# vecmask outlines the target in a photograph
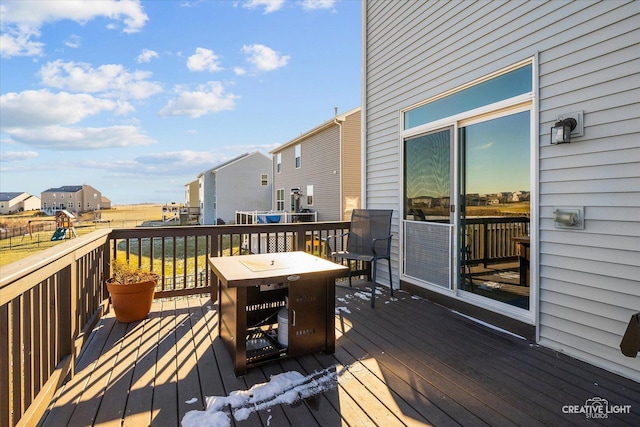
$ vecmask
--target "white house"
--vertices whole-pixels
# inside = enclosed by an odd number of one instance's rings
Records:
[[[40,200],[37,196],[33,196],[25,192],[0,192],[0,214],[7,214],[22,211],[36,210],[40,209]]]
[[[501,1],[363,1],[363,23],[363,199],[367,208],[393,209],[393,259],[394,283],[462,312],[524,335],[538,343],[640,382],[640,361],[623,355],[619,346],[631,317],[640,307],[640,1],[575,1]],[[413,200],[451,200],[450,206],[421,207],[419,216]],[[478,203],[480,193],[498,199],[498,203]],[[521,194],[515,199],[493,197],[498,194]]]
[[[272,176],[272,159],[261,152],[257,152],[247,153],[221,164],[198,175],[198,197],[200,213],[199,224],[217,224],[219,220],[229,223],[235,221],[235,211],[240,210],[271,210]],[[194,197],[190,193],[190,198]]]

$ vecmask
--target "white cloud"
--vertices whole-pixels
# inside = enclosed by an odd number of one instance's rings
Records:
[[[78,127],[46,126],[47,127],[11,129],[10,135],[17,142],[36,147],[57,150],[86,150],[104,148],[137,146],[153,144],[154,140],[136,127],[132,126],[90,127],[82,128]]]
[[[14,128],[46,126],[64,124],[73,124],[104,111],[112,111],[119,112],[127,109],[127,104],[120,103],[110,100],[97,98],[87,94],[73,94],[62,92],[55,94],[45,89],[36,91],[32,90],[16,93],[10,93],[0,96],[0,115],[3,132],[11,133],[10,130]]]
[[[226,94],[223,84],[215,81],[211,81],[206,84],[199,86],[197,90],[191,91],[184,87],[176,87],[177,98],[170,100],[166,106],[159,113],[164,116],[178,116],[185,115],[193,118],[197,118],[210,113],[214,113],[226,110],[233,110],[235,106],[235,101],[238,97],[232,94]]]
[[[234,71],[235,74],[239,76],[244,75],[246,74],[246,70],[244,68],[240,67],[234,67],[233,71]]]
[[[160,57],[159,56],[159,54],[155,51],[148,49],[143,49],[141,53],[137,58],[137,62],[140,63],[147,63],[151,61],[151,59]]]
[[[222,69],[220,66],[218,61],[219,57],[211,50],[204,48],[198,47],[193,55],[190,56],[187,61],[187,68],[191,71],[207,71],[212,72],[221,71]]]
[[[74,48],[79,48],[81,45],[81,39],[78,35],[72,34],[64,42],[67,47]]]
[[[164,177],[175,176],[180,176],[190,180],[193,180],[193,171],[203,171],[209,169],[225,160],[220,155],[209,152],[201,152],[186,150],[181,151],[161,152],[133,158],[128,158],[124,160],[109,160],[105,161],[91,160],[84,162],[83,166],[97,170],[103,169],[116,176],[160,176]]]
[[[12,142],[38,147],[54,149],[77,150],[150,144],[156,142],[135,126],[87,127],[71,127],[67,125],[76,124],[85,119],[104,112],[119,114],[131,111],[132,107],[126,102],[97,98],[88,94],[52,93],[45,89],[35,91],[26,91],[18,93],[10,93],[0,96],[0,122],[2,126],[1,132],[9,136]]]
[[[284,66],[288,63],[290,56],[285,56],[262,44],[254,44],[252,45],[244,45],[241,52],[247,55],[247,61],[254,65],[257,70],[262,71],[271,71]]]
[[[11,28],[1,34],[0,35],[0,53],[3,57],[22,56],[34,56],[41,55],[44,44],[40,42],[31,41],[31,36],[39,36],[39,32],[35,31],[12,29]]]
[[[283,0],[247,0],[243,5],[243,7],[249,9],[253,9],[261,7],[264,7],[264,13],[266,14],[280,10],[283,6],[285,1]]]
[[[7,57],[14,56],[30,56],[42,54],[43,44],[30,39],[40,36],[40,29],[44,24],[65,20],[71,20],[83,24],[97,17],[105,17],[115,21],[118,25],[111,22],[107,28],[114,28],[124,24],[122,31],[126,33],[132,33],[140,31],[148,19],[139,1],[135,0],[126,1],[106,0],[97,1],[87,0],[53,0],[45,1],[3,0],[0,10],[2,16],[0,54]]]
[[[33,151],[23,151],[17,152],[6,152],[0,156],[0,162],[18,162],[38,157],[38,153]]]
[[[335,0],[303,0],[302,5],[303,9],[309,10],[326,9],[332,9],[335,3]]]
[[[131,72],[127,71],[122,65],[114,64],[106,64],[94,69],[87,63],[65,62],[57,60],[46,64],[38,72],[42,85],[75,92],[99,93],[109,97],[143,99],[162,92],[162,88],[158,83],[147,81],[152,75],[152,72],[138,70]]]

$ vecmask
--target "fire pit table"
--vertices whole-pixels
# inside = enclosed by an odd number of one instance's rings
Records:
[[[249,367],[287,356],[293,356],[320,351],[331,355],[335,350],[335,278],[347,275],[349,268],[303,252],[285,252],[277,253],[208,258],[212,273],[212,299],[217,297],[219,313],[219,335],[233,359],[236,375],[243,375]]]

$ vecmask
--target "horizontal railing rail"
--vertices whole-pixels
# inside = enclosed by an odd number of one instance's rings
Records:
[[[333,222],[315,223],[311,223],[201,226],[177,227],[155,227],[113,230],[110,236],[111,259],[116,257],[128,260],[131,265],[148,268],[160,276],[155,298],[182,296],[207,293],[209,289],[210,274],[207,264],[208,257],[225,256],[233,256],[241,254],[275,252],[304,251],[325,257],[327,253],[326,240],[328,236],[343,233],[349,226],[349,222]],[[338,242],[338,250],[342,249],[342,242]]]

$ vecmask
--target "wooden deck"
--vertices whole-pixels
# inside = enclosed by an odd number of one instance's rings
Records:
[[[226,396],[234,390],[245,390],[256,384],[267,382],[273,374],[296,370],[305,376],[327,368],[337,373],[337,387],[293,404],[283,404],[252,412],[246,420],[238,421],[230,417],[233,426],[350,426],[451,425],[474,426],[597,425],[640,426],[640,384],[620,377],[515,337],[478,324],[447,309],[400,291],[392,301],[385,291],[377,299],[375,309],[371,309],[361,286],[350,287],[339,284],[337,288],[336,351],[333,355],[317,354],[274,362],[250,369],[246,376],[236,377],[233,373],[232,362],[217,335],[217,308],[207,297],[156,302],[147,321],[129,324],[118,323],[111,312],[102,319],[78,360],[75,377],[61,388],[40,426],[147,426],[178,426],[187,411],[204,409],[205,396]],[[582,407],[592,398],[606,399],[610,407],[630,404],[630,413],[608,414],[608,419],[589,419],[583,414],[563,414],[563,406]]]

